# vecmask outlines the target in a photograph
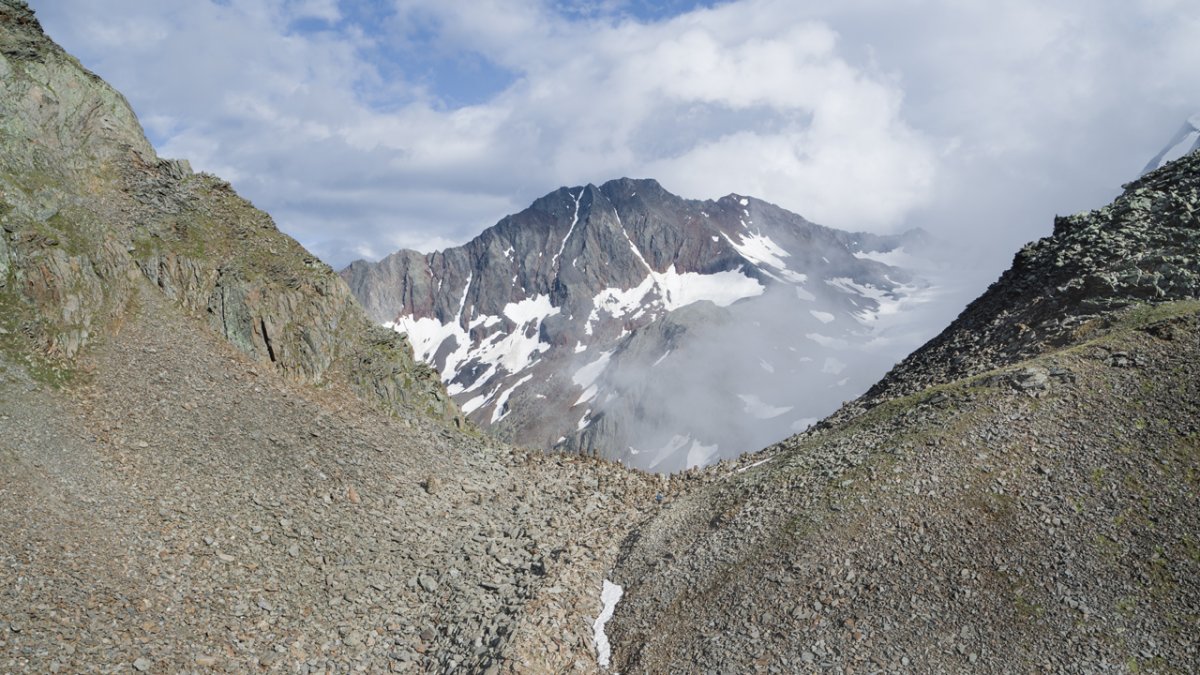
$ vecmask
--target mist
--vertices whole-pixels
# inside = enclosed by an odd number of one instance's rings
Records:
[[[976,284],[961,281],[976,274],[967,266],[910,256],[905,262],[918,264],[911,277],[900,270],[881,266],[885,278],[910,278],[879,301],[847,294],[826,280],[811,279],[803,288],[783,283],[770,284],[764,294],[721,309],[705,301],[680,309],[633,333],[618,347],[601,379],[602,389],[610,392],[596,404],[597,417],[617,416],[630,421],[614,436],[621,439],[614,447],[599,450],[629,465],[656,472],[669,473],[755,451],[802,431],[864,392],[899,361],[936,334],[976,295]],[[934,245],[930,250],[942,254],[946,248]]]

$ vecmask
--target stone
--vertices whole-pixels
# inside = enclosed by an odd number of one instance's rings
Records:
[[[429,476],[424,479],[421,484],[427,494],[433,495],[437,493],[441,487],[441,483],[440,479],[434,476]]]
[[[1017,388],[1023,391],[1036,390],[1041,390],[1047,388],[1049,379],[1048,374],[1045,370],[1038,368],[1026,368],[1013,376],[1013,380]]]

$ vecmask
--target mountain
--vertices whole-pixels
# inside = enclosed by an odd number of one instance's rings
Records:
[[[1195,643],[1200,592],[1200,226],[1200,153],[1193,153],[1137,179],[1110,207],[1055,220],[1054,234],[1021,249],[1010,269],[936,338],[907,358],[865,395],[812,429],[729,466],[697,475],[652,519],[630,536],[611,578],[624,592],[606,631],[619,672],[747,672],[768,668],[781,672],[841,669],[917,672],[1192,672],[1200,665]]]
[[[1188,119],[1160,152],[1151,159],[1143,170],[1143,175],[1164,166],[1168,163],[1177,159],[1200,148],[1200,112],[1188,118]]]
[[[529,446],[599,454],[641,467],[664,472],[704,464],[766,444],[803,428],[867,385],[900,354],[870,347],[882,343],[883,327],[902,305],[916,301],[928,285],[899,265],[920,251],[925,236],[919,230],[891,237],[823,228],[765,201],[735,194],[712,201],[685,200],[668,192],[653,180],[619,179],[602,184],[558,189],[496,224],[465,245],[427,255],[403,250],[375,263],[355,262],[341,274],[371,316],[409,337],[418,357],[433,365],[468,418],[499,437]]]
[[[46,38],[25,2],[0,0],[0,604],[0,670],[7,672],[441,672],[524,673],[598,671],[609,644],[609,672],[1193,672],[1199,669],[1200,552],[1200,152],[1137,179],[1111,206],[1055,221],[1054,234],[1021,250],[1010,269],[953,323],[864,395],[814,427],[753,455],[667,476],[654,476],[591,457],[509,447],[462,424],[433,371],[418,365],[403,338],[373,326],[340,280],[219,180],[155,155],[122,97]]]

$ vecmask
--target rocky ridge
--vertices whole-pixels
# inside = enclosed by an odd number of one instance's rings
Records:
[[[833,409],[829,404],[865,387],[899,354],[873,355],[858,347],[879,338],[880,318],[921,291],[923,283],[897,264],[923,245],[920,231],[891,236],[833,231],[752,196],[730,195],[714,201],[684,200],[652,180],[618,179],[607,183],[558,189],[496,224],[463,246],[427,254],[401,250],[377,263],[355,262],[341,273],[374,318],[410,336],[418,356],[433,365],[472,421],[496,435],[529,446],[599,454],[644,468],[665,472],[708,462],[782,438]],[[809,391],[834,392],[798,397],[792,381],[809,380]],[[770,335],[799,334],[802,340],[780,344]],[[878,359],[877,371],[857,364]],[[684,405],[678,401],[685,392],[695,399]]]
[[[1196,297],[1200,292],[1200,270],[1196,263],[1196,252],[1200,247],[1200,155],[1192,153],[1125,186],[1124,192],[1113,203],[1098,210],[1055,219],[1053,235],[1027,245],[1017,253],[1012,266],[939,335],[905,359],[864,395],[859,407],[1002,366],[1076,341],[1089,334],[1108,312],[1138,303],[1159,302]]]
[[[138,278],[148,278],[181,307],[201,315],[240,350],[297,381],[318,384],[339,379],[350,381],[358,392],[404,415],[429,413],[457,420],[460,415],[433,372],[415,361],[404,339],[369,322],[338,275],[277,229],[269,217],[236,195],[228,184],[211,175],[193,174],[185,161],[159,160],[124,98],[47,38],[25,2],[0,4],[0,116],[4,121],[0,146],[0,302],[5,312],[6,344],[53,370],[78,355],[106,325],[122,316]]]

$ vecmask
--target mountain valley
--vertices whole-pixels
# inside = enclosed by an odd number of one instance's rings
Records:
[[[647,180],[559,189],[464,247],[426,256],[408,251],[336,274],[218,178],[157,155],[125,99],[53,42],[23,0],[0,0],[0,671],[9,672],[623,672],[1051,672],[1196,672],[1200,656],[1200,153],[1185,154],[1133,181],[1110,206],[1054,220],[1052,234],[1017,251],[1011,268],[940,333],[827,417],[760,450],[691,469],[694,438],[670,448],[652,474],[589,453],[622,437],[573,405],[594,386],[630,399],[639,383],[616,375],[671,364],[679,331],[707,332],[718,348],[745,321],[769,321],[781,303],[830,338],[870,337],[890,306],[920,295],[922,279],[896,264],[899,251],[919,253],[919,235],[878,240],[824,229],[749,196],[686,203]],[[788,347],[815,341],[770,324],[735,367],[764,375],[758,357],[777,367],[779,396],[811,383],[780,366]],[[572,413],[565,430],[518,426],[519,412],[544,400]],[[655,397],[713,384],[686,379],[684,368],[651,372]],[[683,222],[704,235],[678,239]],[[491,435],[471,421],[496,418]]]

